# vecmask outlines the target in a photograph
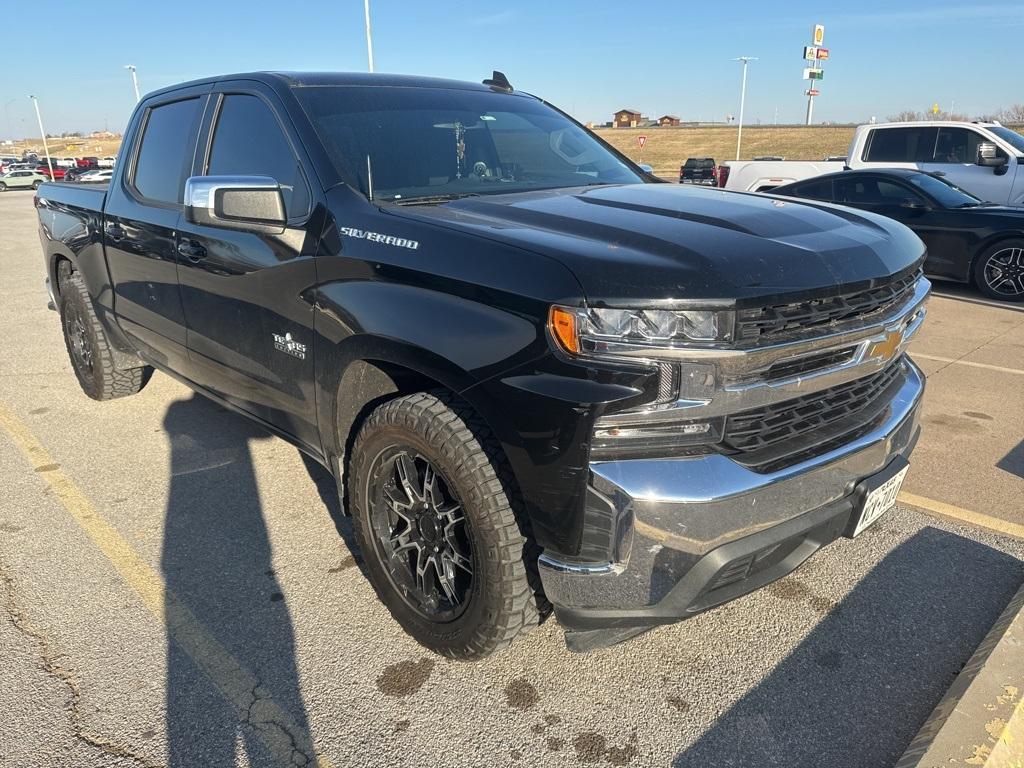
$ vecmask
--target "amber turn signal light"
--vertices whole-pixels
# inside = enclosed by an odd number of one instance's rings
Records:
[[[564,350],[574,354],[579,354],[579,344],[576,323],[576,317],[573,312],[559,307],[552,306],[549,315],[549,326],[552,334]]]

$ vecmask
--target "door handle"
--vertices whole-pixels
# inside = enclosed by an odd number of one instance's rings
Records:
[[[109,239],[116,242],[125,238],[126,234],[125,230],[118,224],[114,223],[115,224],[108,224],[105,229],[106,234]]]
[[[207,254],[206,248],[197,242],[189,240],[184,240],[178,243],[177,249],[178,253],[193,262],[197,262],[205,258]]]

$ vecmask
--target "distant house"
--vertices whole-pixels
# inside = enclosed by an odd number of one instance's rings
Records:
[[[657,121],[659,126],[666,127],[670,127],[679,126],[681,121],[679,117],[674,115],[662,115]]]
[[[646,119],[639,110],[625,108],[614,112],[613,127],[618,128],[634,128],[639,126]]]

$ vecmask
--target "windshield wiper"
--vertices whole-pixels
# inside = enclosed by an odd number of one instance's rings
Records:
[[[467,192],[465,193],[454,193],[439,195],[426,195],[422,196],[398,198],[389,200],[379,200],[382,202],[390,202],[399,205],[418,205],[437,204],[474,196],[479,196],[479,193],[473,192]]]

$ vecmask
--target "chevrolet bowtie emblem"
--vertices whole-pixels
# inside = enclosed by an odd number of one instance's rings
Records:
[[[889,331],[884,339],[873,343],[869,349],[868,356],[871,358],[881,359],[886,361],[890,360],[895,356],[901,345],[904,337],[902,329],[894,331]]]

